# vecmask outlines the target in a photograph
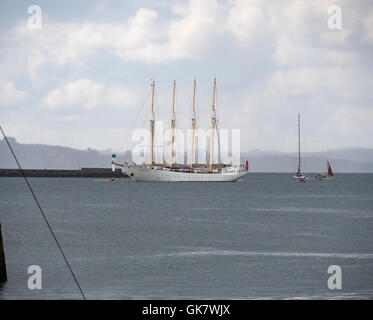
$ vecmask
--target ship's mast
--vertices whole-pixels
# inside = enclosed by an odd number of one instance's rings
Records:
[[[300,174],[301,166],[300,149],[300,114],[298,114],[298,167],[297,174]]]
[[[211,140],[210,159],[210,172],[213,172],[213,164],[214,158],[213,160],[214,154],[214,138],[216,122],[215,104],[215,100],[216,82],[216,78],[214,78],[213,100],[212,107],[212,116],[211,121],[212,121]]]
[[[175,114],[175,94],[176,80],[174,80],[173,93],[172,113],[171,124],[172,131],[171,154],[171,160],[170,165],[171,169],[173,167],[174,149],[174,144],[175,134],[174,136],[175,130],[175,123],[176,119]]]
[[[153,79],[152,86],[152,106],[151,104],[152,110],[152,117],[150,121],[151,127],[151,141],[150,160],[150,168],[152,168],[153,164],[154,143],[154,127],[155,123],[154,108],[154,94],[155,86],[155,82]]]
[[[194,148],[195,130],[196,124],[195,107],[195,97],[196,85],[196,81],[194,78],[194,82],[193,99],[193,106],[192,123],[192,143],[191,154],[191,158],[190,169],[193,170],[194,158]]]

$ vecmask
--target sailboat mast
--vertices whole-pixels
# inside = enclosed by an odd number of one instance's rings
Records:
[[[210,172],[213,172],[213,164],[214,158],[213,160],[214,154],[214,138],[216,121],[215,110],[215,100],[216,82],[216,78],[214,78],[213,100],[212,109],[212,124],[211,141],[210,160]]]
[[[193,107],[192,124],[192,143],[191,154],[191,158],[190,169],[193,170],[194,158],[194,148],[195,130],[196,121],[195,116],[195,99],[196,83],[196,79],[194,79],[194,83],[193,98]]]
[[[155,82],[153,79],[152,86],[152,106],[151,104],[152,110],[152,117],[150,121],[151,125],[151,152],[150,158],[151,156],[150,163],[150,167],[151,169],[153,165],[153,161],[154,143],[154,126],[155,122],[154,111],[154,94],[155,86]]]
[[[175,114],[175,94],[176,80],[174,80],[173,92],[173,96],[172,113],[172,118],[171,122],[172,134],[171,151],[171,159],[170,166],[172,169],[173,165],[174,149],[174,141],[175,135],[174,137],[175,125],[175,119],[176,121]]]
[[[300,114],[298,114],[298,173],[300,173],[301,167],[300,149]]]

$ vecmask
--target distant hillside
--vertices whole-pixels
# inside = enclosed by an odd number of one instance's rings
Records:
[[[99,151],[91,149],[83,150],[79,150],[67,147],[36,144],[18,144],[14,138],[8,138],[23,168],[28,169],[78,169],[82,167],[96,167],[109,168],[111,161],[111,150]],[[373,172],[373,149],[364,149],[355,148],[351,149],[335,149],[324,152],[310,153],[304,153],[302,160],[302,167],[304,172],[318,172],[326,170],[326,160],[330,161],[335,172]],[[247,159],[250,165],[250,171],[255,172],[295,172],[297,165],[297,155],[294,153],[285,153],[273,151],[268,151],[254,150],[247,153],[242,153],[241,157],[243,161]],[[17,168],[16,164],[4,140],[0,140],[0,168]],[[118,155],[118,161],[130,161],[130,153],[129,152]]]
[[[20,162],[22,167],[26,169],[78,169],[82,167],[98,167],[107,168],[111,167],[111,154],[106,155],[102,154],[96,150],[89,149],[85,150],[79,150],[67,147],[36,144],[18,144],[14,138],[8,138],[9,141]],[[13,158],[5,141],[1,139],[0,144],[0,168],[16,168],[17,166]]]
[[[334,172],[373,172],[373,162],[364,162],[341,159],[334,159],[330,157],[322,156],[311,156],[307,154],[301,159],[302,163],[302,172],[326,172],[326,163],[328,159],[331,164]],[[279,155],[249,156],[242,155],[242,159],[248,159],[250,167],[250,171],[255,172],[295,172],[297,167],[298,160],[296,155],[284,154]]]

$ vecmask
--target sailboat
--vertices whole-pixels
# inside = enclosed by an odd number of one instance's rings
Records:
[[[314,177],[318,180],[324,180],[333,178],[334,176],[331,166],[328,160],[327,163],[327,173],[320,173],[316,175],[318,176]]]
[[[248,174],[248,163],[246,160],[246,165],[232,165],[220,163],[220,145],[218,149],[219,152],[217,164],[214,160],[214,138],[216,130],[219,145],[219,136],[215,103],[216,79],[214,79],[213,100],[212,104],[211,127],[209,158],[209,163],[203,164],[195,163],[195,146],[194,141],[197,122],[196,117],[195,99],[196,87],[196,80],[194,80],[192,120],[192,144],[190,161],[190,165],[178,164],[174,161],[175,155],[174,150],[176,117],[175,112],[175,93],[176,81],[174,81],[172,106],[171,127],[171,160],[169,164],[160,164],[154,162],[154,138],[155,124],[154,97],[155,81],[152,82],[152,99],[151,108],[152,116],[150,120],[150,130],[151,134],[150,149],[150,164],[135,164],[119,163],[115,161],[115,154],[112,158],[112,167],[115,171],[115,165],[125,167],[126,172],[132,181],[144,181],[148,182],[157,181],[191,181],[208,182],[212,181],[217,182],[231,182],[236,181]]]
[[[298,114],[298,165],[296,175],[292,177],[298,182],[305,182],[306,176],[301,173],[301,164],[300,147],[300,114]]]

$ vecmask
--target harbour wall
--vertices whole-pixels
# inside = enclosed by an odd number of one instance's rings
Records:
[[[28,177],[59,177],[82,178],[109,178],[113,177],[118,178],[128,178],[128,175],[120,169],[116,169],[114,173],[111,168],[82,168],[79,170],[71,170],[49,169],[23,169],[24,174]],[[22,172],[18,169],[0,169],[0,177],[22,177]]]

